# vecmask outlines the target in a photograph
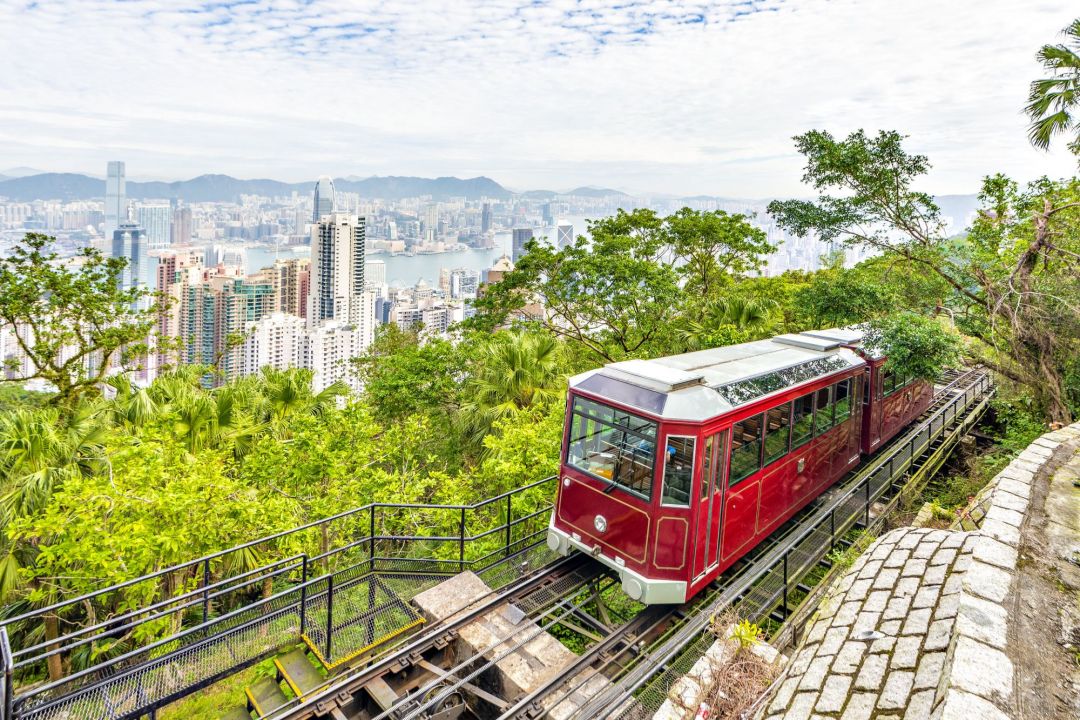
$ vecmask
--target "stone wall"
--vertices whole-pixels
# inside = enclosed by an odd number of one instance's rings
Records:
[[[758,717],[794,720],[821,717],[861,720],[876,718],[906,718],[944,720],[1000,720],[1013,718],[1014,666],[1010,657],[1008,599],[1014,588],[1022,529],[1037,483],[1080,447],[1080,423],[1040,437],[994,478],[976,498],[970,516],[979,519],[978,528],[945,530],[899,528],[880,537],[829,592],[785,674]]]

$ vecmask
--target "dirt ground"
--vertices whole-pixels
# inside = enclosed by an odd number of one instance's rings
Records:
[[[1014,716],[1019,720],[1075,720],[1080,717],[1080,486],[1080,449],[1075,444],[1058,448],[1066,460],[1050,477],[1035,483],[1027,522],[1023,529],[1016,585],[1013,589],[1009,628],[1008,653],[1014,665],[1016,686]]]

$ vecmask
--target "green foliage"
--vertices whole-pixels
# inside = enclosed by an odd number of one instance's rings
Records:
[[[1043,45],[1036,57],[1050,76],[1031,82],[1028,105],[1024,108],[1032,121],[1029,127],[1029,140],[1036,147],[1047,151],[1054,136],[1073,133],[1075,137],[1069,142],[1068,147],[1074,154],[1080,155],[1080,119],[1076,114],[1080,108],[1080,17],[1063,30],[1065,43]]]
[[[867,346],[882,351],[887,357],[885,368],[903,378],[919,378],[933,382],[945,367],[957,367],[960,357],[960,339],[955,333],[946,329],[939,320],[909,312],[903,312],[880,317],[867,324],[865,342]]]
[[[595,361],[609,362],[627,358],[661,355],[684,349],[678,330],[688,319],[698,319],[702,303],[716,300],[715,293],[758,266],[771,248],[763,233],[738,214],[696,212],[686,208],[663,219],[651,210],[619,211],[616,216],[590,222],[591,242],[580,236],[574,245],[558,250],[534,242],[513,270],[486,291],[476,304],[478,312],[466,325],[483,331],[514,322],[539,328],[570,343],[572,355],[582,350]],[[705,328],[694,336],[706,336],[713,328]]]
[[[148,341],[157,319],[157,307],[139,311],[132,309],[149,294],[141,289],[121,290],[119,284],[126,263],[125,259],[107,258],[93,248],[85,248],[74,261],[61,260],[49,247],[56,239],[37,233],[28,233],[7,257],[0,257],[0,322],[14,328],[13,336],[30,363],[29,373],[22,375],[14,364],[6,368],[12,376],[0,375],[0,381],[45,380],[57,390],[49,402],[70,410],[82,395],[93,392],[110,371],[114,360],[127,366],[146,354]]]
[[[1022,190],[1003,175],[986,178],[981,196],[983,209],[966,237],[956,241],[946,237],[938,209],[930,196],[912,187],[930,166],[926,157],[905,153],[899,133],[885,131],[872,138],[860,130],[839,141],[826,132],[813,131],[794,138],[807,163],[804,180],[822,193],[816,201],[772,201],[768,209],[782,227],[801,235],[813,231],[825,240],[838,239],[882,253],[883,262],[901,262],[914,281],[910,288],[937,289],[939,297],[933,310],[946,312],[967,337],[966,356],[991,367],[1028,389],[1037,399],[1051,421],[1068,422],[1073,415],[1066,383],[1066,363],[1076,354],[1080,335],[1080,283],[1076,282],[1080,256],[1080,180],[1038,180]],[[882,305],[873,291],[855,304]],[[825,317],[813,302],[809,309],[812,316]],[[934,278],[931,284],[916,281],[920,275]],[[912,308],[912,291],[907,290],[905,304]]]
[[[756,645],[761,642],[762,630],[757,624],[753,623],[746,619],[743,619],[732,628],[731,637],[736,640],[739,646],[740,650],[746,650]]]

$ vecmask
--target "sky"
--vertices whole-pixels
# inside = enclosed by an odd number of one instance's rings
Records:
[[[933,167],[925,188],[939,194],[976,192],[983,175],[1002,171],[1021,180],[1074,173],[1077,163],[1060,142],[1047,154],[1028,145],[1023,106],[1029,82],[1042,72],[1033,55],[1043,43],[1054,42],[1079,10],[1074,2],[1039,0],[492,0],[486,2],[426,0],[0,0],[0,169],[19,166],[102,175],[108,159],[125,160],[129,178],[174,180],[209,173],[297,182],[322,175],[489,176],[515,190],[605,186],[641,193],[720,195],[745,198],[808,194],[791,137],[814,128],[842,135],[859,128],[901,130],[911,150],[928,155]]]

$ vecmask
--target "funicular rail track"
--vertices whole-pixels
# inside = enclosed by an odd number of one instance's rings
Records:
[[[197,591],[159,603],[166,611],[179,601],[205,609],[220,592],[301,570],[294,594],[253,608],[247,607],[217,635],[200,625],[202,644],[253,628],[265,635],[276,617],[294,615],[278,623],[286,634],[320,617],[295,608],[322,601],[327,623],[326,644],[339,627],[330,617],[328,599],[383,567],[420,573],[431,582],[460,570],[483,567],[490,584],[498,589],[453,622],[430,625],[396,640],[397,646],[350,657],[321,687],[267,717],[282,718],[416,718],[436,716],[465,691],[477,691],[475,679],[499,660],[529,641],[529,637],[505,637],[478,657],[437,670],[424,658],[451,643],[457,629],[500,606],[521,605],[539,633],[583,616],[582,601],[572,601],[586,588],[612,582],[603,568],[581,556],[553,562],[542,544],[547,508],[515,514],[511,492],[473,506],[456,506],[448,510],[460,516],[458,535],[406,538],[376,534],[373,509],[368,535],[331,552],[366,551],[367,563],[358,563],[353,577],[334,586],[333,572],[311,581],[307,572],[325,557],[300,556],[213,584],[207,579]],[[985,402],[992,390],[988,374],[980,369],[951,375],[936,391],[934,404],[909,431],[802,512],[687,606],[653,606],[617,627],[592,626],[603,634],[579,657],[525,697],[509,702],[488,697],[485,715],[502,719],[543,717],[597,676],[604,676],[604,688],[589,701],[577,700],[572,714],[562,707],[559,717],[601,717],[620,707],[626,717],[636,716],[646,705],[638,698],[660,674],[676,675],[715,611],[734,605],[743,617],[762,618],[779,606],[785,619],[789,613],[788,594],[852,526],[872,524],[874,505],[890,499],[891,488],[934,454]],[[113,673],[99,672],[73,693],[51,695],[45,703],[11,703],[10,695],[0,718],[116,720],[138,717],[164,704],[168,694],[149,695],[111,707],[100,702],[81,712],[69,702],[73,696],[99,690],[134,671],[120,664]],[[435,673],[380,713],[344,713],[360,690],[375,679],[423,665]],[[504,524],[469,535],[466,530],[466,511],[506,501]],[[411,540],[436,548],[449,544],[459,551],[440,558],[406,557],[382,549]],[[277,646],[258,646],[209,681],[250,665],[272,653]],[[469,554],[466,543],[496,536],[506,542]],[[6,688],[11,688],[11,654],[0,642],[0,653],[8,669]],[[171,687],[173,699],[193,690]],[[529,487],[542,487],[551,477]]]

